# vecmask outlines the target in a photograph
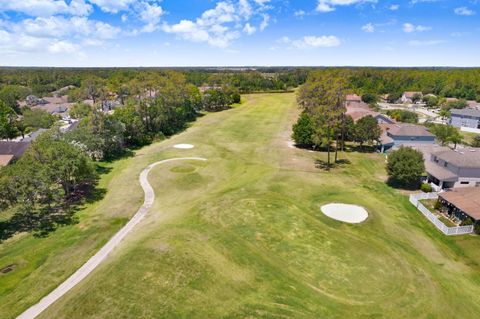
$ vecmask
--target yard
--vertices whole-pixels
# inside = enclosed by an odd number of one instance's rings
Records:
[[[446,225],[448,227],[454,227],[459,226],[459,225],[455,223],[435,208],[435,203],[436,205],[437,200],[433,199],[429,199],[427,200],[420,200],[420,201],[427,209],[438,217],[440,221]]]
[[[165,141],[140,149],[133,157],[108,165],[110,172],[102,177],[101,186],[108,190],[104,199],[85,208],[79,215],[79,224],[60,229],[46,238],[36,239],[29,235],[22,235],[0,245],[0,267],[15,264],[17,268],[6,274],[0,274],[0,318],[13,318],[50,291],[84,262],[136,211],[144,197],[137,180],[139,172],[149,164],[162,159],[182,156],[199,156],[207,158],[207,162],[170,163],[153,169],[149,178],[157,196],[152,211],[98,269],[40,316],[44,318],[308,318],[476,318],[480,312],[480,242],[477,236],[445,237],[417,212],[404,194],[386,185],[385,162],[383,155],[353,152],[341,153],[342,164],[328,172],[315,167],[315,161],[325,161],[327,155],[289,147],[290,129],[298,114],[294,94],[258,94],[247,96],[244,105],[228,111],[204,116],[185,132]],[[332,220],[320,213],[320,206],[332,202],[360,205],[368,209],[369,217],[363,224],[351,225]],[[171,148],[178,143],[192,143],[196,148],[188,150]]]

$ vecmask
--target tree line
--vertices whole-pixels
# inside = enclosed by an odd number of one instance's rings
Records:
[[[120,105],[112,112],[104,112],[101,95],[93,106],[79,103],[72,108],[70,115],[78,120],[76,128],[65,133],[56,125],[34,141],[19,161],[0,169],[0,211],[3,215],[0,224],[0,240],[5,239],[18,232],[33,231],[38,234],[47,233],[60,225],[74,221],[74,210],[79,203],[89,199],[97,191],[95,187],[98,177],[95,162],[115,159],[126,154],[129,150],[149,143],[157,139],[174,134],[183,129],[201,113],[207,100],[207,111],[217,111],[227,108],[240,98],[237,92],[220,90],[206,91],[203,96],[195,85],[189,84],[182,73],[170,72],[152,82],[140,84],[135,92],[128,86],[124,99],[124,105]],[[15,111],[0,101],[0,132],[15,130],[18,124]],[[32,121],[37,125],[51,125],[44,117],[39,115],[33,110],[23,110],[23,121]],[[80,86],[88,95],[103,91],[103,87],[91,84],[90,79]]]
[[[381,134],[381,130],[376,119],[370,115],[359,119],[356,124],[351,117],[346,114],[346,95],[351,89],[351,85],[348,81],[347,74],[339,73],[333,76],[327,72],[320,71],[311,74],[307,82],[298,90],[297,101],[302,109],[302,112],[297,122],[293,127],[293,132],[292,137],[296,144],[305,147],[324,148],[327,152],[327,169],[331,168],[331,152],[334,151],[334,162],[338,161],[338,150],[345,150],[345,143],[348,141],[353,141],[358,143],[362,147],[366,144],[374,145],[380,138]]]

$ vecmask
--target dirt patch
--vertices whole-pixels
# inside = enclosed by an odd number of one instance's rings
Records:
[[[155,250],[160,253],[166,253],[170,251],[171,249],[170,245],[167,243],[162,243],[158,245]]]
[[[12,272],[17,266],[16,264],[11,264],[7,266],[1,269],[0,268],[0,273],[5,274]]]

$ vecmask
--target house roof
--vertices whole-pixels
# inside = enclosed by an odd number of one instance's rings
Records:
[[[17,159],[21,157],[25,152],[31,143],[27,142],[22,142],[4,141],[0,141],[0,155],[9,155],[13,156],[13,159]]]
[[[450,191],[441,193],[438,196],[442,198],[467,214],[471,217],[476,220],[480,220],[480,187],[470,187],[468,188],[462,188],[454,189]]]
[[[390,137],[388,135],[386,132],[387,131],[383,131],[380,137],[380,141],[382,145],[387,145],[394,144],[394,140]]]
[[[465,109],[451,109],[450,111],[452,116],[456,115],[458,116],[462,116],[479,117],[480,119],[480,110],[467,108]]]
[[[389,133],[389,135],[398,136],[415,136],[430,137],[434,137],[434,135],[427,130],[424,126],[418,125],[401,123],[397,123],[397,124],[390,125],[387,129]]]
[[[441,166],[436,163],[429,160],[425,160],[425,166],[426,172],[441,181],[457,181],[458,179],[458,175],[451,171]]]
[[[12,160],[14,156],[12,155],[0,155],[0,167],[3,166],[5,166],[9,164]]]
[[[476,101],[472,100],[468,100],[467,102],[467,106],[470,108],[473,108],[474,109],[479,107],[480,105],[480,103]]]
[[[421,92],[408,91],[404,92],[405,97],[408,98],[412,98],[416,95],[422,95],[422,92]]]
[[[459,150],[448,150],[437,152],[431,154],[435,156],[440,159],[457,167],[462,168],[480,168],[480,148],[467,148]]]
[[[347,103],[348,101],[357,102],[362,102],[362,101],[361,97],[355,94],[348,94],[347,93],[346,98]]]
[[[352,118],[355,122],[364,117],[370,115],[374,117],[380,116],[381,115],[386,118],[388,118],[387,116],[377,112],[371,110],[368,104],[361,102],[352,102],[352,101],[347,103],[347,108],[346,115],[348,115],[352,117]]]
[[[460,100],[457,98],[445,98],[446,102],[456,102]]]

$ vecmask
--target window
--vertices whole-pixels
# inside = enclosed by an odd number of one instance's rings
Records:
[[[462,185],[467,185],[471,183],[468,181],[463,181],[459,183]]]

